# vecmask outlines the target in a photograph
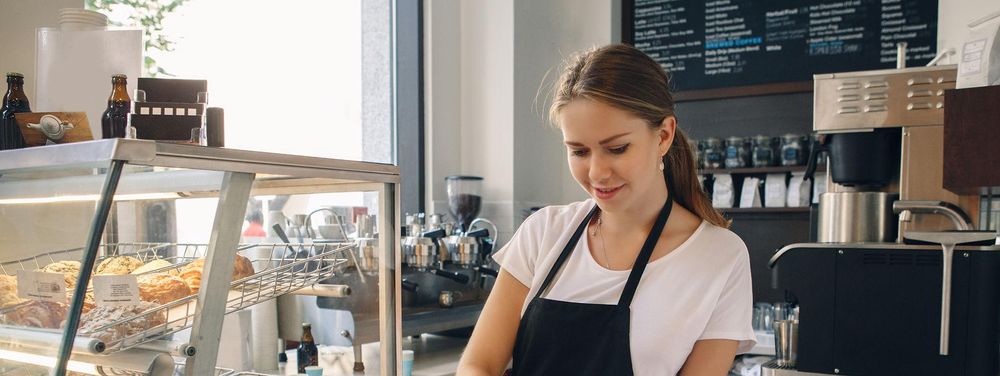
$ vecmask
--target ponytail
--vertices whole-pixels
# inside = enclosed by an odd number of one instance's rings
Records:
[[[696,168],[694,153],[691,149],[685,134],[678,128],[675,133],[671,148],[663,158],[664,167],[664,180],[675,202],[704,220],[716,226],[728,228],[730,223],[719,211],[714,208],[710,199],[700,183]]]

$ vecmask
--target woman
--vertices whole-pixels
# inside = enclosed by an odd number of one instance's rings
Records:
[[[753,347],[751,282],[747,249],[739,237],[727,230],[728,222],[714,209],[697,180],[693,154],[674,117],[668,77],[655,61],[631,46],[611,45],[584,53],[571,60],[562,76],[550,111],[551,121],[561,129],[572,175],[592,199],[563,206],[549,206],[527,218],[509,243],[493,257],[503,267],[459,365],[458,375],[501,375],[512,361],[513,375],[726,375],[736,354]]]

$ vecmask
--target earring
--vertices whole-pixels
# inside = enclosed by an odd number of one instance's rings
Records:
[[[660,162],[658,167],[660,171],[664,171],[664,169],[665,167],[663,162],[662,161]]]

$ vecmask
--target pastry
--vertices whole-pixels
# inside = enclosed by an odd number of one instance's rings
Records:
[[[4,321],[8,324],[31,327],[57,329],[66,316],[68,306],[63,303],[33,300],[28,303],[20,306],[5,314]]]
[[[97,307],[96,306],[96,300],[93,291],[88,291],[85,296],[82,309],[82,313],[86,313]]]
[[[128,274],[140,267],[143,266],[143,262],[138,258],[131,256],[116,256],[104,260],[96,268],[95,273],[99,275],[106,274],[121,275]]]
[[[197,293],[200,288],[202,270],[204,266],[205,260],[200,258],[190,263],[181,269],[179,276],[187,282],[193,293]],[[253,275],[255,272],[251,261],[245,257],[237,254],[234,264],[234,268],[231,280],[238,280]]]
[[[4,307],[16,304],[22,301],[17,295],[17,281],[16,277],[7,275],[0,275],[0,307]]]
[[[85,295],[82,308],[82,312],[85,313],[91,310],[96,307],[96,300],[94,294],[92,290],[88,290]],[[73,295],[75,291],[73,290],[67,290],[66,293],[67,304],[72,303]]]
[[[181,278],[186,282],[190,289],[193,294],[197,294],[200,289],[200,285],[202,272],[202,268],[198,267],[186,267],[179,272],[179,278]]]
[[[16,294],[17,286],[17,280],[16,276],[6,275],[0,274],[0,291],[12,292]]]
[[[174,265],[167,260],[161,259],[155,259],[139,267],[131,272],[133,274],[141,274],[146,273],[163,268],[168,267]],[[160,271],[172,275],[179,275],[178,271],[175,269],[169,269],[164,271]]]
[[[6,307],[14,305],[22,302],[23,300],[19,298],[15,292],[5,291],[0,291],[0,307]]]
[[[255,272],[252,262],[247,258],[237,254],[235,260],[233,276],[233,280],[238,280],[253,275]]]
[[[44,272],[63,273],[67,290],[74,288],[77,280],[81,265],[79,261],[59,261],[47,265],[40,270]]]
[[[164,273],[156,273],[152,274],[140,276],[137,279],[140,294],[140,299],[144,301],[165,304],[192,295],[192,292],[187,283],[184,279]]]
[[[117,306],[100,306],[82,316],[79,331],[81,335],[102,340],[111,347],[118,341],[149,329],[151,334],[159,332],[166,327],[155,328],[167,322],[163,310],[158,310],[139,317],[134,317],[158,306],[154,303],[143,302],[139,305]],[[110,328],[104,327],[115,322],[126,319],[130,320]]]

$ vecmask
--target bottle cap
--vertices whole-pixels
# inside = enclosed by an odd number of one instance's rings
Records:
[[[127,79],[127,76],[124,74],[114,74],[112,77],[113,79],[118,78]]]
[[[412,350],[403,350],[402,353],[401,360],[404,361],[410,361],[414,360],[414,351]]]
[[[7,72],[6,75],[8,77],[13,77],[24,78],[24,76],[22,73],[16,72]]]
[[[302,328],[311,328],[311,324],[309,323],[303,322],[302,324]]]

